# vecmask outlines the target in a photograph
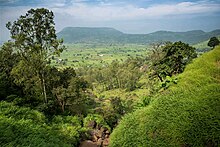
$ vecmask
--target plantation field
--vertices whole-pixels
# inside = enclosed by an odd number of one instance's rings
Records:
[[[77,43],[73,44],[64,44],[66,48],[59,57],[53,57],[52,60],[52,65],[54,65],[58,67],[72,67],[76,68],[88,66],[86,67],[104,67],[107,65],[106,64],[110,63],[114,60],[119,60],[117,61],[122,62],[126,60],[127,58],[132,57],[146,57],[148,52],[152,47],[151,45],[141,44],[104,44],[98,43],[100,44],[94,43],[89,44],[87,43]],[[207,46],[208,40],[207,41],[201,42],[197,44],[194,44],[193,47],[195,47],[197,51],[198,52],[202,53],[203,52],[209,51],[211,48]]]
[[[56,66],[65,66],[63,67],[69,66],[77,68],[79,67],[86,66],[100,66],[104,67],[107,63],[111,63],[113,60],[117,60],[121,62],[125,60],[129,57],[145,57],[150,46],[145,45],[131,44],[85,44],[79,43],[77,44],[65,44],[66,48],[60,56],[61,57],[53,57],[52,59],[52,63]]]

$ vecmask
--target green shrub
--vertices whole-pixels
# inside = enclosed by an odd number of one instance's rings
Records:
[[[21,119],[30,120],[36,123],[45,123],[46,119],[44,115],[40,112],[35,110],[32,110],[29,108],[15,106],[11,103],[8,103],[3,101],[1,102],[0,103],[0,114],[10,117],[12,117],[16,119]]]
[[[66,124],[64,123],[69,124],[73,126],[81,126],[81,121],[79,117],[77,116],[62,116],[58,115],[56,116],[52,119],[52,123],[55,125],[56,124]]]
[[[110,131],[110,128],[105,121],[103,117],[104,116],[102,116],[98,114],[88,114],[84,119],[83,121],[84,127],[87,127],[91,121],[95,121],[99,127],[100,126],[107,127]]]
[[[146,97],[142,97],[139,101],[140,102],[137,102],[136,106],[135,104],[135,109],[139,109],[147,106],[152,102],[152,96],[144,96]]]
[[[164,146],[219,146],[220,144],[219,132],[220,128],[220,82],[220,63],[220,47],[206,53],[186,67],[185,71],[178,77],[178,83],[175,85],[171,85],[167,90],[162,93],[157,95],[151,103],[146,107],[125,116],[118,126],[111,135],[110,147],[115,147],[120,146],[125,147],[138,146],[143,147],[152,146],[157,147]]]
[[[51,124],[48,124],[46,118],[41,112],[27,108],[15,106],[11,103],[3,102],[3,100],[0,104],[0,146],[34,146],[32,147],[41,146],[50,146],[52,147],[59,146],[63,147],[68,146],[78,146],[80,138],[80,134],[82,130],[81,123],[80,119],[78,117],[66,116],[65,117],[57,116],[54,118]]]

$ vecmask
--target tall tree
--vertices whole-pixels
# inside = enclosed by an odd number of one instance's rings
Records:
[[[7,42],[1,47],[0,52],[0,99],[3,99],[10,95],[14,94],[18,95],[21,90],[13,83],[13,79],[10,75],[11,71],[13,68],[19,61],[20,60],[18,54],[17,55],[14,51],[13,53],[13,43],[11,42]]]
[[[193,58],[197,57],[197,55],[195,51],[195,48],[188,45],[180,41],[179,42],[171,43],[169,43],[162,48],[163,55],[159,60],[155,60],[152,65],[153,73],[152,71],[152,76],[156,76],[161,80],[159,81],[163,81],[166,76],[170,76],[183,72],[184,69],[187,63],[188,64]]]
[[[27,12],[25,16],[20,16],[18,20],[14,21],[13,23],[9,22],[5,26],[10,30],[12,41],[14,41],[14,46],[17,51],[21,57],[21,63],[16,67],[18,68],[13,70],[13,74],[17,80],[17,84],[23,84],[28,90],[28,86],[34,86],[32,87],[40,86],[35,89],[39,89],[40,94],[44,98],[44,102],[47,103],[47,97],[45,77],[46,71],[47,66],[49,62],[49,58],[53,55],[59,55],[63,51],[64,47],[62,44],[62,40],[58,40],[56,34],[55,28],[54,17],[53,12],[48,10],[44,8],[38,9],[32,9]]]
[[[220,42],[217,37],[211,37],[208,43],[208,46],[213,47],[213,48],[218,45],[220,44]]]

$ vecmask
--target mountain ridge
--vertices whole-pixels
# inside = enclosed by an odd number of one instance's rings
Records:
[[[220,36],[220,29],[217,29],[209,32],[205,32],[201,30],[194,30],[183,32],[179,32],[165,31],[163,30],[154,32],[147,34],[132,34],[124,33],[116,29],[109,27],[67,27],[57,33],[58,38],[63,38],[65,43],[132,43],[143,44],[147,44],[160,41],[171,41],[173,42],[178,41],[182,41],[191,44],[195,44],[206,40],[214,36]]]

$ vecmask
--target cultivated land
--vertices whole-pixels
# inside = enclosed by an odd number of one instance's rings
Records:
[[[146,57],[147,53],[151,47],[147,45],[131,44],[94,44],[79,43],[75,44],[65,44],[66,48],[60,56],[61,57],[56,57],[51,61],[58,66],[62,66],[66,67],[70,66],[75,68],[84,67],[82,66],[97,67],[103,67],[107,64],[111,63],[113,60],[117,60],[121,62],[125,61],[127,58],[132,57],[139,57],[143,58]],[[63,59],[61,60],[65,62],[60,62],[59,59]],[[57,63],[61,63],[60,64],[56,64]]]
[[[129,43],[124,44],[114,43],[110,44],[96,43],[65,43],[66,48],[67,49],[62,52],[60,56],[55,56],[52,60],[52,64],[58,67],[72,67],[76,68],[83,67],[105,67],[107,63],[108,64],[112,62],[114,60],[118,60],[119,62],[123,62],[128,58],[134,57],[133,58],[139,57],[140,58],[145,58],[148,54],[149,51],[153,49],[151,44],[127,44]],[[203,53],[208,51],[212,48],[208,46],[207,47],[208,40],[206,41],[200,42],[193,45],[191,46],[195,47],[198,53]]]

